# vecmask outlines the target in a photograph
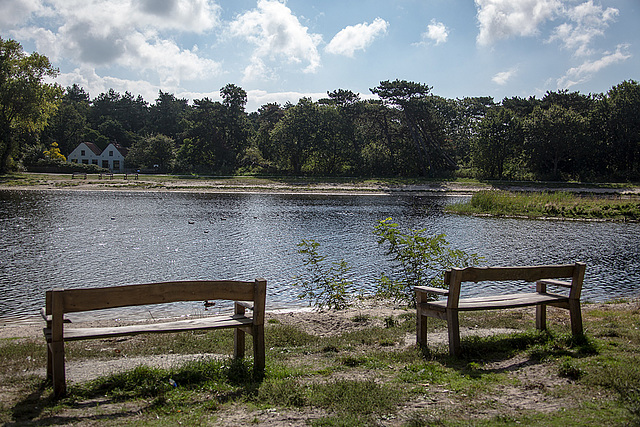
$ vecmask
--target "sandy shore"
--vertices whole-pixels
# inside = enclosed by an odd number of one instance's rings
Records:
[[[631,186],[614,188],[595,186],[574,186],[566,184],[555,185],[547,183],[542,186],[521,183],[505,184],[472,183],[441,181],[426,182],[415,184],[396,184],[385,181],[354,179],[337,179],[331,182],[309,178],[271,178],[236,177],[222,178],[184,178],[166,175],[140,175],[139,179],[124,179],[124,175],[115,175],[113,179],[99,179],[97,175],[89,175],[87,179],[72,179],[70,175],[27,173],[10,177],[0,182],[0,189],[20,190],[121,191],[216,193],[239,193],[311,194],[360,195],[379,195],[405,193],[410,194],[447,194],[458,195],[471,194],[478,191],[496,189],[515,191],[564,191],[608,195],[640,195],[640,187]]]

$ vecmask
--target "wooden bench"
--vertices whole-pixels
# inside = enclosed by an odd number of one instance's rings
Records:
[[[182,281],[95,288],[71,289],[56,289],[46,292],[46,306],[41,310],[47,324],[44,333],[48,348],[47,377],[52,380],[55,396],[63,396],[66,392],[64,342],[69,341],[108,338],[149,333],[167,333],[225,328],[234,328],[234,357],[243,359],[245,350],[245,332],[253,336],[254,370],[255,375],[261,375],[265,367],[264,322],[266,283],[265,279],[257,279],[253,282],[233,281]],[[187,301],[207,301],[210,300],[234,300],[233,314],[223,315],[160,323],[138,324],[128,326],[106,327],[89,327],[73,328],[65,327],[65,313],[83,312],[103,309]],[[250,309],[254,312],[250,317],[245,315],[245,309]]]
[[[105,173],[100,173],[99,178],[100,179],[104,178],[109,177],[109,179],[113,179],[113,173],[109,172]]]
[[[126,173],[124,174],[124,178],[126,181],[129,177],[133,177],[133,179],[137,180],[139,178],[139,174],[137,172],[135,173]]]
[[[77,177],[84,177],[82,178],[87,179],[87,173],[85,172],[73,172],[72,175],[72,179],[75,179]]]
[[[423,286],[415,286],[417,311],[417,342],[421,345],[427,345],[427,317],[447,320],[450,355],[457,356],[461,353],[458,312],[469,311],[503,309],[530,306],[536,306],[536,327],[541,330],[546,329],[546,305],[569,309],[572,333],[577,336],[583,333],[580,303],[580,297],[586,265],[578,262],[574,264],[515,267],[482,267],[454,268],[445,272],[445,282],[449,290]],[[529,282],[536,282],[536,292],[470,298],[460,298],[462,282],[503,281],[513,281],[522,280]],[[547,292],[547,286],[568,288],[568,295]],[[434,295],[445,295],[448,299],[440,301],[432,301]],[[559,278],[571,278],[571,282],[558,280]]]

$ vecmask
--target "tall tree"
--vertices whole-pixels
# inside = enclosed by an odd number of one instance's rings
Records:
[[[187,124],[185,120],[185,116],[189,110],[187,99],[177,99],[174,94],[170,94],[159,90],[159,94],[154,105],[150,106],[149,122],[150,129],[152,133],[163,134],[178,141],[180,135],[186,130]]]
[[[580,141],[584,138],[587,128],[587,122],[584,117],[572,110],[553,104],[548,109],[544,109],[539,106],[535,107],[531,115],[525,122],[526,147],[531,168],[541,178],[550,178],[557,179],[561,178],[561,172],[568,173],[575,172],[574,165],[577,152],[580,148]]]
[[[222,125],[224,132],[224,139],[223,144],[230,155],[227,157],[233,162],[232,167],[235,167],[239,158],[244,152],[248,145],[248,123],[245,108],[247,100],[247,94],[242,88],[233,84],[228,84],[220,90],[220,94],[223,100],[222,104],[225,111],[224,119]]]
[[[521,121],[510,109],[499,107],[493,107],[477,125],[477,132],[473,141],[473,164],[480,171],[482,176],[494,179],[505,179],[505,165],[514,161],[518,154],[522,152],[522,145],[524,137]]]
[[[58,72],[50,63],[47,57],[34,52],[28,56],[17,41],[0,39],[0,173],[6,173],[9,168],[11,159],[17,150],[19,143],[18,132],[37,132],[43,129],[47,121],[56,110],[63,92],[58,85],[44,82],[45,78],[54,78]]]
[[[430,94],[431,89],[428,85],[400,80],[392,81],[382,81],[378,87],[371,89],[372,93],[376,94],[386,103],[401,109],[404,113],[405,123],[409,133],[416,146],[416,153],[419,157],[423,166],[422,170],[423,174],[433,174],[438,170],[456,167],[456,163],[444,149],[444,137],[442,117],[438,115],[436,108],[436,102]]]
[[[605,129],[604,139],[606,146],[603,158],[608,159],[609,169],[609,174],[617,179],[632,180],[640,179],[640,83],[630,79],[611,88],[601,102],[599,109],[601,111],[599,124]]]

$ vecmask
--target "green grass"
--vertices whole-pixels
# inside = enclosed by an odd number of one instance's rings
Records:
[[[228,423],[230,414],[246,414],[242,422],[268,423],[270,414],[310,414],[306,424],[317,426],[350,426],[390,424],[402,426],[533,425],[553,426],[592,425],[637,425],[640,421],[640,310],[630,303],[625,310],[618,305],[584,306],[585,337],[572,338],[565,323],[556,323],[550,314],[548,331],[533,330],[533,314],[522,310],[470,313],[460,317],[463,326],[520,327],[524,331],[483,337],[471,335],[462,339],[463,355],[458,358],[449,357],[446,345],[423,348],[404,344],[407,334],[415,333],[415,320],[409,312],[390,320],[372,317],[356,323],[352,331],[325,337],[314,336],[297,327],[276,322],[267,322],[267,369],[262,380],[253,377],[251,358],[243,361],[215,358],[193,361],[168,369],[139,366],[128,371],[102,376],[88,382],[69,385],[69,396],[57,402],[44,378],[24,371],[26,359],[34,365],[45,365],[43,341],[24,339],[0,340],[0,361],[4,369],[0,423],[24,425],[72,424],[79,422],[112,425],[213,425]],[[69,343],[70,360],[90,361],[158,352],[171,348],[177,353],[214,353],[231,348],[231,334],[217,331],[203,334],[184,334],[128,339],[116,343],[121,350],[115,357],[96,350],[115,343],[95,341],[97,347],[87,347],[90,343]],[[538,410],[536,403],[524,406],[529,399],[542,405],[557,402],[557,409]],[[444,331],[444,323],[430,322],[429,333]],[[514,406],[508,390],[516,390],[522,400]]]
[[[628,221],[640,221],[640,199],[636,198],[624,199],[614,199],[591,196],[581,196],[566,192],[541,192],[521,193],[502,191],[482,191],[474,194],[468,202],[452,205],[446,209],[450,212],[461,214],[484,214],[496,216],[513,216],[533,218],[549,217],[554,218],[579,219],[594,219]]]

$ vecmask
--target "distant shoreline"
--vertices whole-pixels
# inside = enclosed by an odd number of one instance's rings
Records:
[[[315,195],[348,195],[439,194],[468,195],[485,190],[504,190],[517,192],[558,191],[607,196],[640,195],[640,186],[580,185],[557,183],[493,183],[450,181],[435,181],[412,183],[405,183],[394,180],[356,179],[334,179],[294,178],[228,177],[224,178],[212,177],[201,177],[189,178],[167,175],[140,175],[138,179],[124,179],[124,175],[117,175],[112,179],[100,179],[96,176],[89,175],[87,179],[73,178],[68,174],[23,173],[0,177],[0,189],[20,191],[39,190],[161,192],[208,193],[302,194]]]

